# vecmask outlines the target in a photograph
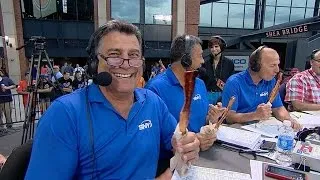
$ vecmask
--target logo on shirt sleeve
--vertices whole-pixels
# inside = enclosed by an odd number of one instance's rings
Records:
[[[139,124],[138,127],[140,131],[145,129],[150,128],[152,127],[152,123],[151,120],[143,120],[145,121],[141,122],[140,126]]]

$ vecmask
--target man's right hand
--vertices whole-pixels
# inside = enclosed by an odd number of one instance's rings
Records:
[[[209,121],[213,124],[217,123],[219,119],[219,117],[221,117],[226,108],[223,107],[221,102],[218,102],[217,105],[213,105],[211,104],[209,105],[209,109],[208,113],[206,117],[207,121]]]
[[[272,109],[270,104],[269,104],[261,103],[263,104],[259,104],[255,112],[256,117],[257,119],[255,120],[265,120],[269,119],[272,115]]]
[[[200,149],[201,151],[205,151],[209,149],[217,139],[216,133],[217,131],[218,130],[214,129],[215,124],[211,125],[207,125],[202,127],[200,133],[198,133],[196,134],[198,139],[199,139],[200,143]]]

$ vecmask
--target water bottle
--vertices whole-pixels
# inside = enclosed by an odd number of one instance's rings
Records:
[[[285,120],[280,128],[280,135],[278,136],[277,147],[276,162],[281,165],[286,167],[291,165],[292,163],[292,152],[294,144],[294,132],[291,126],[291,121]]]

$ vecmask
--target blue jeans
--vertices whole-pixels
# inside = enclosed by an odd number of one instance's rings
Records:
[[[217,103],[220,98],[222,93],[220,92],[207,92],[207,95],[209,103],[214,105],[217,104]]]

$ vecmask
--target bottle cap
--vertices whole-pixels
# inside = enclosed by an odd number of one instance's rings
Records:
[[[291,123],[292,124],[290,120],[284,120],[283,123],[283,125],[290,127],[291,127]]]

